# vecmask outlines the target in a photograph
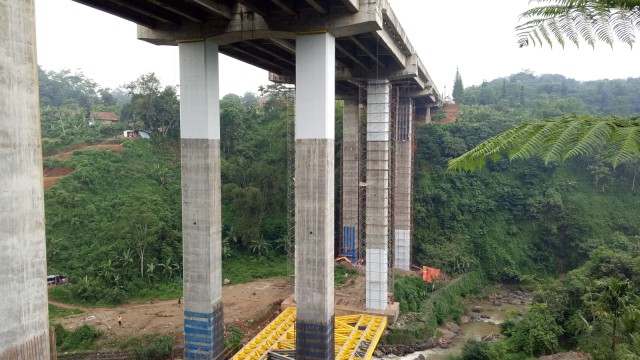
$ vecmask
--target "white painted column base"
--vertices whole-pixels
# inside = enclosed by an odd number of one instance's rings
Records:
[[[387,308],[388,298],[388,251],[385,249],[374,249],[366,248],[366,308],[368,309],[383,310]]]

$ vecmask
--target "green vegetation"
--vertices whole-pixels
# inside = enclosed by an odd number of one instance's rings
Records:
[[[50,295],[53,299],[82,305],[116,304],[130,298],[151,299],[175,298],[182,294],[182,257],[180,168],[179,145],[176,141],[178,125],[177,96],[173,87],[162,88],[154,74],[144,75],[126,86],[127,92],[98,89],[96,84],[79,74],[40,71],[43,100],[43,142],[48,152],[55,152],[73,145],[102,142],[130,126],[156,130],[151,140],[110,139],[109,143],[122,144],[122,150],[100,150],[78,149],[68,157],[44,158],[44,169],[67,168],[73,171],[45,193],[48,272],[68,275],[70,286],[51,289]],[[227,94],[221,101],[222,160],[223,276],[236,284],[260,278],[289,275],[288,260],[292,242],[287,233],[288,138],[293,136],[290,93],[276,85],[261,90],[271,98],[258,108],[258,97],[249,93],[242,97]],[[87,124],[87,114],[95,110],[108,110],[122,115],[121,124],[98,126]]]
[[[420,285],[417,280],[423,280],[413,277],[400,277],[395,280],[395,295],[401,306],[401,312],[413,311],[413,307],[418,309],[409,317],[405,317],[408,321],[403,329],[394,329],[386,334],[381,339],[381,344],[402,344],[409,345],[421,343],[430,337],[437,335],[438,327],[448,321],[459,321],[466,310],[466,304],[464,298],[470,295],[478,295],[486,280],[482,274],[474,272],[462,276],[432,293],[424,290],[424,285]]]
[[[357,274],[357,270],[349,268],[345,266],[341,265],[336,265],[334,268],[334,286],[338,286],[342,285],[346,283],[349,277]]]
[[[84,313],[85,312],[79,309],[73,309],[61,307],[50,304],[48,306],[49,320],[52,320],[58,318],[66,318],[70,316]]]
[[[563,347],[588,351],[596,360],[640,356],[640,318],[637,296],[640,283],[640,201],[635,184],[639,167],[633,161],[612,168],[603,156],[577,156],[564,163],[531,159],[511,163],[504,159],[489,160],[484,169],[473,173],[446,172],[447,162],[499,133],[530,120],[546,118],[580,119],[588,116],[567,117],[573,113],[627,117],[640,112],[640,79],[579,83],[557,75],[534,76],[525,72],[464,89],[464,104],[457,123],[416,127],[413,262],[440,268],[456,280],[431,294],[419,279],[397,277],[394,291],[404,314],[413,318],[404,329],[385,334],[384,343],[408,344],[421,341],[436,333],[438,325],[461,318],[465,311],[464,297],[476,293],[489,281],[519,284],[526,279],[540,279],[534,308],[522,318],[513,318],[504,329],[506,340],[490,345],[470,343],[461,356],[471,356],[471,351],[491,359],[519,359],[551,353]],[[177,126],[172,88],[161,88],[149,75],[135,81],[121,103],[114,92],[84,90],[66,102],[55,93],[67,82],[83,81],[66,74],[48,73],[52,84],[43,106],[57,107],[43,124],[44,141],[54,151],[83,142],[104,142],[117,127],[89,127],[81,114],[93,109],[111,109],[127,120],[139,119],[143,126],[161,129],[149,140],[110,140],[122,144],[122,150],[76,150],[70,156],[45,159],[45,169],[62,167],[74,170],[45,193],[48,272],[68,275],[71,285],[50,289],[51,299],[78,304],[115,304],[130,298],[177,298],[182,290],[182,251],[179,146],[170,127]],[[235,284],[265,277],[290,275],[291,239],[288,220],[289,167],[292,126],[291,93],[276,85],[261,90],[269,99],[260,107],[254,94],[227,95],[221,100],[222,204],[223,276]],[[90,347],[97,334],[84,328],[76,340],[64,333],[69,348]],[[169,347],[166,339],[139,339],[154,346],[138,353],[151,358]],[[351,273],[344,268],[336,267],[336,284]],[[336,129],[340,135],[342,103],[337,103]],[[141,116],[151,108],[166,118]],[[567,273],[565,280],[548,280]]]
[[[142,336],[136,336],[124,338],[114,338],[106,341],[105,346],[109,348],[116,348],[132,355],[135,360],[161,360],[168,359],[171,355],[176,344],[176,339],[172,336],[160,334],[146,334]]]
[[[285,276],[289,275],[288,262],[287,258],[282,256],[274,256],[269,258],[238,254],[224,260],[222,266],[222,274],[223,278],[231,280],[231,284],[239,284],[259,279]]]
[[[59,324],[54,324],[56,337],[56,344],[57,350],[61,352],[83,350],[90,350],[96,347],[95,341],[101,336],[101,332],[99,330],[87,325],[82,325],[73,330],[68,330]]]

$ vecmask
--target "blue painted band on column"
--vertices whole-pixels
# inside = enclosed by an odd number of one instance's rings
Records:
[[[335,356],[334,331],[334,318],[332,317],[328,323],[322,324],[299,321],[296,322],[296,351],[295,355],[296,359],[313,359],[332,360]]]
[[[189,311],[184,311],[185,359],[215,359],[222,353],[224,344],[224,323],[223,319],[222,304],[214,305],[212,313],[204,313]]]
[[[353,263],[357,262],[358,258],[358,254],[356,250],[356,241],[357,235],[356,227],[350,226],[343,226],[343,237],[342,254],[346,257]]]
[[[207,321],[193,320],[187,319],[185,318],[184,322],[185,326],[188,326],[194,328],[207,329],[212,328],[213,324],[212,322]]]

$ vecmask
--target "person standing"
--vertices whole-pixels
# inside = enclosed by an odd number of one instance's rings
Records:
[[[122,325],[122,316],[120,315],[117,316],[118,325],[121,327]]]

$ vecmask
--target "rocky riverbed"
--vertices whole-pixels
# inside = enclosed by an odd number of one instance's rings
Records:
[[[510,313],[521,314],[526,311],[532,300],[532,294],[519,291],[503,291],[491,295],[488,299],[480,300],[469,300],[468,305],[469,313],[461,318],[460,324],[448,323],[440,328],[440,336],[427,339],[422,343],[410,346],[402,345],[380,345],[374,356],[384,359],[405,360],[435,360],[444,359],[448,356],[459,354],[464,344],[469,340],[495,341],[500,338],[500,324],[507,319]]]

